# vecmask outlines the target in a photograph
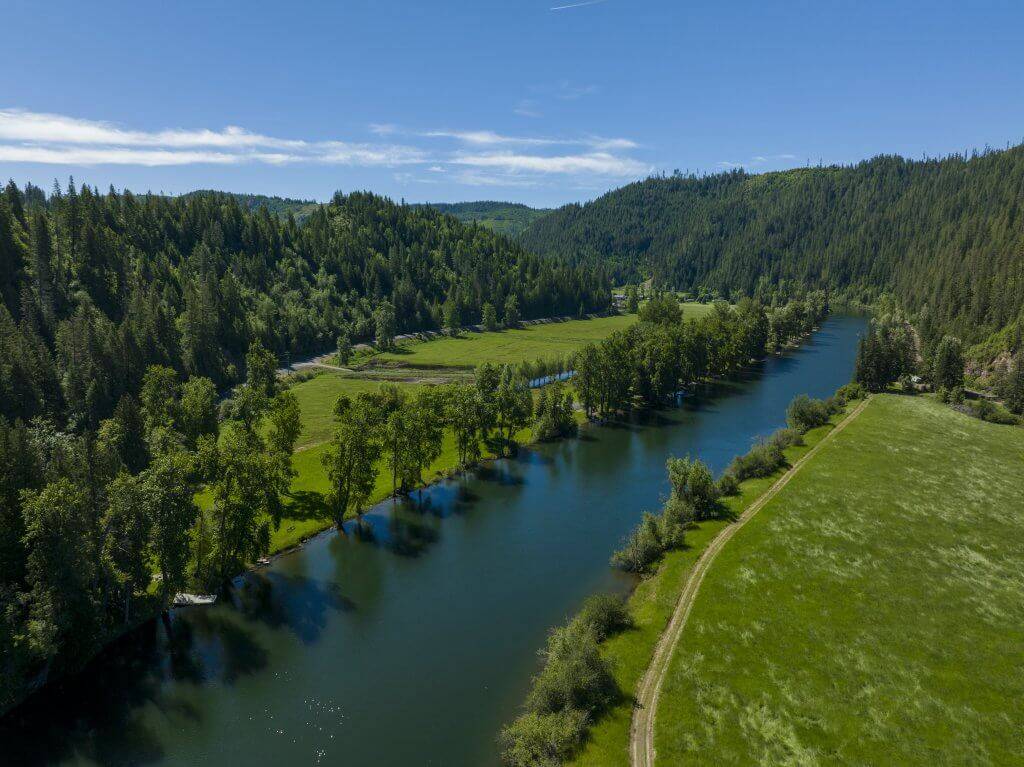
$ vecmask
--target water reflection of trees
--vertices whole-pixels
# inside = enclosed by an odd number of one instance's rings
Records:
[[[160,738],[138,717],[138,709],[145,704],[155,704],[164,713],[195,717],[198,713],[190,707],[161,699],[158,693],[162,684],[161,649],[155,622],[114,643],[83,673],[74,675],[43,689],[0,723],[0,752],[5,765],[42,765],[82,758],[102,764],[150,764],[162,760],[164,752]]]

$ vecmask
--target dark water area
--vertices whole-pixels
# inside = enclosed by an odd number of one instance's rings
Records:
[[[239,578],[233,596],[213,607],[181,609],[173,615],[169,633],[157,620],[110,647],[87,670],[42,692],[0,723],[0,764],[203,765],[497,765],[499,727],[515,716],[538,664],[537,652],[550,628],[566,620],[592,592],[627,592],[633,581],[608,568],[609,556],[645,510],[655,510],[668,489],[663,464],[670,455],[699,456],[718,472],[757,439],[784,425],[786,404],[796,395],[826,396],[850,379],[863,318],[833,316],[801,349],[764,361],[735,380],[714,385],[685,398],[682,405],[629,423],[586,428],[580,439],[542,446],[431,488],[410,502],[381,504],[366,516],[362,530],[324,534],[265,569]]]

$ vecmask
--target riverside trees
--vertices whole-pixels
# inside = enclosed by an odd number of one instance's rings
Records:
[[[663,403],[684,385],[705,377],[731,374],[783,340],[808,331],[826,315],[827,303],[823,294],[813,293],[768,311],[754,301],[744,300],[734,308],[723,302],[717,303],[709,314],[695,321],[676,321],[674,313],[663,307],[647,316],[658,321],[642,321],[576,353],[572,361],[575,372],[573,383],[587,415],[603,418],[639,404],[651,408]],[[664,296],[655,300],[660,305],[676,299]]]
[[[4,654],[0,661],[0,708],[14,700],[28,675],[46,667],[62,670],[80,664],[107,636],[132,622],[140,606],[162,609],[176,593],[190,585],[214,586],[268,550],[270,528],[279,520],[282,498],[291,480],[291,456],[298,431],[298,410],[293,395],[278,391],[273,359],[255,343],[249,354],[249,381],[234,398],[238,417],[219,439],[215,389],[209,379],[194,376],[182,383],[175,369],[154,365],[142,375],[141,406],[132,396],[124,395],[111,415],[88,429],[39,417],[30,422],[0,420],[0,492],[4,507],[0,517],[0,589]],[[208,489],[209,506],[202,512],[195,500],[203,485]]]

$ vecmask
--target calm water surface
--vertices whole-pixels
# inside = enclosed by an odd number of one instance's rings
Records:
[[[573,613],[586,596],[597,591],[627,591],[632,581],[608,568],[609,555],[645,510],[655,509],[667,489],[663,464],[669,455],[697,455],[718,472],[757,438],[783,425],[786,405],[798,393],[825,397],[850,378],[862,318],[834,317],[800,350],[765,361],[734,382],[717,385],[642,423],[586,429],[583,438],[542,447],[425,491],[421,506],[383,504],[366,517],[365,531],[323,535],[264,570],[240,579],[233,599],[212,608],[181,610],[172,617],[171,635],[156,621],[108,650],[83,673],[42,693],[0,724],[0,764],[204,765],[496,765],[496,733],[521,704],[547,631]]]

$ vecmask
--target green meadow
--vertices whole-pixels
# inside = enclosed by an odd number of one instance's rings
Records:
[[[497,364],[512,364],[544,358],[569,355],[589,343],[602,340],[617,330],[625,329],[637,321],[637,316],[633,314],[525,326],[496,332],[466,332],[457,337],[446,337],[424,342],[408,343],[391,352],[371,355],[375,363],[400,363],[407,366],[431,368],[442,367],[474,367],[485,362]],[[685,319],[695,319],[708,313],[712,308],[711,304],[687,303],[682,305]]]
[[[438,377],[430,373],[439,367],[466,368],[488,361],[498,364],[520,362],[546,356],[569,354],[587,343],[600,340],[636,321],[636,315],[617,315],[609,317],[553,323],[491,333],[473,333],[454,338],[443,338],[406,344],[396,352],[374,355],[374,361],[399,362],[404,369],[403,378],[393,381],[411,394],[426,384],[420,379],[433,380]],[[291,385],[290,390],[298,399],[302,426],[292,462],[296,473],[286,511],[280,527],[272,532],[271,549],[276,552],[293,546],[330,525],[322,495],[328,491],[327,477],[321,462],[333,433],[333,407],[339,396],[377,390],[386,380],[325,370],[313,378]],[[446,433],[442,454],[423,475],[426,484],[457,469],[457,454],[452,436]],[[380,465],[371,504],[386,499],[392,493],[390,473],[382,460]],[[709,309],[703,304],[685,305],[686,316],[695,318]],[[518,435],[519,442],[531,440],[528,428]],[[485,457],[494,457],[486,450]]]
[[[633,627],[610,638],[601,645],[601,653],[610,663],[621,695],[617,703],[601,715],[591,728],[589,737],[582,750],[571,763],[580,767],[629,767],[628,742],[636,688],[651,660],[656,645],[673,612],[688,573],[705,548],[728,523],[724,520],[709,520],[694,525],[687,533],[685,548],[668,552],[653,575],[641,581],[628,599],[628,609],[633,621]],[[773,485],[786,468],[768,477],[751,479],[741,483],[739,495],[723,499],[731,517],[737,517]],[[804,444],[788,448],[785,452],[787,463],[791,465],[811,449],[845,416],[845,412],[835,416],[830,424],[810,431],[804,437]]]
[[[861,764],[948,765],[1024,763],[1024,467],[1024,430],[971,419],[929,398],[880,395],[729,542],[707,574],[666,676],[656,717],[655,747],[660,764],[720,764]],[[621,730],[618,743],[625,744],[628,730]]]
[[[612,315],[612,316],[526,326],[494,332],[465,332],[456,337],[447,337],[421,342],[414,342],[399,346],[395,351],[373,355],[374,363],[395,363],[415,367],[474,367],[485,362],[500,364],[530,361],[543,357],[564,356],[591,342],[602,340],[616,330],[623,329],[636,322],[636,315]]]

